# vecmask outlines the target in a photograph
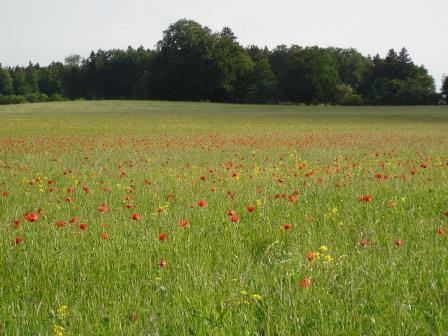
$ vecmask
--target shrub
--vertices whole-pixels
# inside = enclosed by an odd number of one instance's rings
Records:
[[[25,97],[18,95],[0,95],[0,105],[18,104],[25,103],[27,102],[25,98]]]
[[[65,97],[58,93],[54,93],[50,96],[49,100],[53,102],[60,101],[66,101],[67,99]]]

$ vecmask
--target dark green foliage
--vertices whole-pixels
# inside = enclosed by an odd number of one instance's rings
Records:
[[[445,75],[442,81],[442,88],[441,93],[442,101],[446,104],[448,104],[448,76]]]
[[[31,63],[26,67],[0,68],[0,93],[3,101],[22,101],[26,98],[28,102],[53,101],[68,99],[149,99],[263,103],[286,103],[360,105],[413,105],[436,104],[440,101],[448,102],[448,80],[444,78],[442,92],[436,95],[433,79],[424,67],[413,63],[407,50],[403,47],[398,53],[392,48],[383,59],[378,55],[365,57],[354,49],[307,47],[281,45],[272,50],[254,46],[242,47],[231,29],[227,27],[216,33],[194,21],[182,19],[169,26],[154,50],[129,47],[125,50],[116,49],[92,51],[86,59],[76,54],[67,57],[64,64],[55,61],[45,68]],[[16,94],[24,97],[18,98],[4,98]]]
[[[25,103],[27,102],[25,98],[25,97],[18,95],[7,95],[5,96],[0,94],[0,105],[18,104]]]
[[[10,95],[14,93],[14,89],[13,82],[11,75],[8,69],[4,68],[3,69],[0,63],[0,94],[6,95]]]

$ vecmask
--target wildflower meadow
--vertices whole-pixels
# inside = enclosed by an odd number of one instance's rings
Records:
[[[0,106],[0,335],[440,335],[448,334],[448,107],[355,107],[239,105],[200,103],[117,101],[79,101]]]

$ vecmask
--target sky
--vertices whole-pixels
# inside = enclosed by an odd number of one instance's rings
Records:
[[[398,50],[405,46],[416,64],[424,64],[434,78],[439,88],[443,74],[448,74],[448,0],[274,0],[188,0],[74,0],[0,0],[0,63],[7,66],[26,65],[30,61],[44,65],[54,61],[63,61],[66,56],[75,53],[87,57],[91,50],[133,47],[153,48],[169,24],[183,18],[192,19],[216,31],[228,25],[237,36],[240,43],[245,46],[252,44],[272,48],[280,44],[287,45],[353,47],[365,55],[378,53],[383,57],[391,47]]]

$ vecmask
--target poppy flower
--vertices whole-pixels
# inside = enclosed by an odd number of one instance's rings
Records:
[[[4,197],[8,197],[9,196],[9,192],[5,191],[0,194]]]
[[[197,204],[199,207],[203,208],[207,206],[207,202],[204,200],[202,199],[198,201]]]
[[[448,216],[448,210],[442,213],[445,214],[443,215]]]
[[[437,235],[442,236],[446,235],[445,234],[445,229],[443,227],[439,227],[437,230]]]
[[[361,201],[366,203],[372,201],[373,197],[370,195],[363,195],[358,198]]]
[[[140,220],[141,216],[139,215],[141,214],[135,213],[134,214],[133,213],[131,217],[132,219],[133,220]]]
[[[134,322],[138,320],[139,318],[137,312],[133,312],[130,317],[130,320]]]
[[[21,224],[20,220],[18,218],[14,220],[13,225],[15,229],[19,229],[20,228],[20,224]]]
[[[161,259],[158,263],[159,268],[166,268],[167,266],[167,261],[163,259]]]
[[[104,231],[101,235],[101,239],[104,240],[108,240],[109,239],[109,235],[105,232]]]
[[[369,242],[367,239],[363,239],[359,241],[359,244],[365,247],[366,246],[370,243]]]
[[[200,176],[200,180],[202,181],[206,181],[207,177],[205,176]]]
[[[70,217],[69,223],[74,224],[77,222],[77,218],[76,217],[72,217],[71,219]]]
[[[286,231],[289,231],[292,227],[292,225],[288,223],[283,225],[283,229]]]
[[[312,251],[308,251],[306,254],[307,259],[310,261],[312,261],[316,259],[316,254],[313,252]]]
[[[127,203],[126,206],[126,208],[130,209],[134,207],[133,204],[129,203]]]
[[[232,216],[236,215],[236,211],[232,210],[228,210],[228,214],[227,212],[228,216]]]
[[[291,195],[289,196],[288,197],[288,201],[292,203],[295,203],[297,200],[297,195]]]
[[[247,207],[247,211],[250,213],[251,213],[255,212],[256,208],[252,206],[248,206],[250,207]]]
[[[398,247],[402,246],[403,243],[402,240],[396,240],[395,239],[394,244]]]
[[[189,223],[190,224],[188,220],[184,219],[181,219],[179,222],[179,226],[183,228],[185,228],[189,227]]]
[[[17,245],[22,243],[23,242],[23,238],[19,236],[16,236],[14,240],[15,244],[17,244]]]
[[[104,203],[103,203],[98,207],[98,211],[102,213],[104,213],[108,211],[108,208],[106,204]]]
[[[308,288],[311,284],[312,282],[310,278],[307,277],[303,278],[300,282],[300,286],[303,288]]]
[[[239,215],[238,217],[235,213],[234,215],[229,216],[230,221],[234,223],[236,223],[240,221]]]
[[[88,226],[86,223],[81,223],[79,226],[80,229],[83,230],[87,230]]]
[[[158,239],[161,241],[163,241],[167,239],[167,234],[164,233],[160,233]]]
[[[37,221],[38,217],[38,215],[34,213],[26,213],[25,215],[25,219],[30,222],[33,222]]]
[[[60,228],[64,227],[65,226],[65,222],[63,220],[59,220],[56,222],[56,226]]]
[[[420,164],[420,167],[425,169],[426,168],[428,167],[428,163],[424,162]]]

